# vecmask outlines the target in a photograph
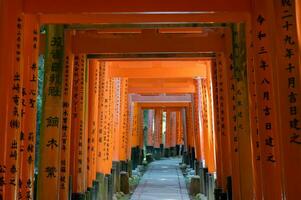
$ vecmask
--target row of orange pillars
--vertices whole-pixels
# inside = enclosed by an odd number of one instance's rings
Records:
[[[187,102],[152,103],[148,104],[134,101],[130,98],[129,80],[125,77],[112,76],[110,72],[110,62],[88,58],[89,52],[74,53],[74,31],[65,30],[63,25],[45,25],[45,59],[40,136],[36,136],[37,122],[38,83],[39,76],[38,71],[38,56],[43,46],[40,46],[40,15],[23,13],[21,1],[11,1],[1,0],[0,5],[0,62],[0,118],[0,197],[5,200],[26,199],[35,199],[43,200],[92,198],[101,199],[111,198],[107,191],[116,189],[110,185],[117,173],[117,166],[126,171],[140,163],[142,159],[143,142],[142,109],[155,110],[153,135],[154,155],[161,145],[161,112],[166,112],[168,120],[166,152],[171,151],[184,140],[184,161],[193,167],[196,159],[199,164],[196,170],[202,177],[215,177],[217,198],[229,198],[240,200],[262,199],[275,200],[281,199],[296,200],[300,199],[301,162],[300,91],[300,22],[295,7],[301,2],[292,0],[270,1],[266,0],[256,1],[248,22],[242,21],[219,26],[220,36],[213,40],[209,38],[210,32],[214,32],[214,23],[205,27],[210,43],[204,43],[203,49],[210,48],[215,54],[211,58],[205,76],[193,79],[194,90],[190,94],[191,99]],[[64,16],[60,15],[51,19],[55,20]],[[35,148],[38,137],[39,149]],[[174,73],[170,69],[164,73]],[[37,158],[35,151],[40,151]],[[38,167],[33,166],[38,160]],[[209,47],[220,47],[218,50]]]

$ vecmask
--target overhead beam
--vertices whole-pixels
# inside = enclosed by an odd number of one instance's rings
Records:
[[[158,13],[113,13],[86,13],[74,14],[70,13],[58,14],[46,14],[40,15],[40,20],[42,24],[50,24],[54,23],[65,24],[102,24],[108,26],[107,24],[124,24],[129,24],[136,23],[159,23],[172,24],[176,23],[177,24],[181,23],[184,26],[188,26],[185,24],[200,23],[231,23],[246,22],[250,17],[250,13],[247,11],[237,11],[233,12],[223,12],[201,13],[166,13],[162,14]]]
[[[187,79],[189,78],[185,79],[129,79],[128,85],[129,89],[129,93],[142,94],[182,94],[195,93],[195,86],[193,83],[193,79]]]
[[[76,54],[82,53],[89,54],[99,54],[112,53],[116,54],[121,53],[139,53],[143,52],[154,53],[163,53],[170,52],[175,53],[190,52],[220,52],[224,51],[224,39],[223,34],[219,31],[208,32],[208,33],[204,35],[194,34],[160,34],[152,31],[148,32],[144,32],[141,34],[100,34],[95,31],[83,31],[77,33],[73,38],[73,52]]]
[[[138,78],[187,78],[202,77],[206,77],[207,72],[206,71],[211,62],[208,60],[204,60],[200,61],[120,61],[108,62],[109,68],[109,77],[117,77]]]
[[[201,0],[203,1],[195,0],[163,0],[165,1],[158,0],[154,0],[150,1],[144,0],[139,1],[135,0],[112,0],[108,1],[104,0],[84,0],[86,1],[78,0],[54,0],[50,1],[42,0],[27,0],[24,4],[24,11],[27,13],[41,13],[45,14],[64,13],[72,13],[76,14],[85,13],[117,13],[124,12],[128,13],[132,12],[145,13],[152,12],[150,13],[173,12],[224,12],[247,11],[251,11],[251,4],[250,0]]]
[[[191,95],[171,95],[173,96],[162,95],[146,96],[142,95],[132,94],[131,97],[131,101],[134,102],[144,103],[151,102],[157,103],[162,102],[192,102]]]
[[[179,108],[188,107],[190,103],[186,102],[188,103],[178,102],[169,103],[165,102],[167,103],[138,103],[138,107],[139,105],[142,109],[146,109],[163,108]]]

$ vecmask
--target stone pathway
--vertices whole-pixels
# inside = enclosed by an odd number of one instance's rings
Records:
[[[142,178],[139,184],[131,198],[131,200],[189,200],[189,196],[186,187],[185,180],[179,168],[180,159],[167,159],[165,160],[156,161],[150,164],[148,169]]]

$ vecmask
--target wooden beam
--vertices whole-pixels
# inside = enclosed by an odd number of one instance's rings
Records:
[[[146,94],[157,94],[166,93],[177,94],[194,93],[195,91],[195,87],[193,83],[193,79],[129,79],[129,93]]]
[[[97,33],[97,31],[81,31],[76,34],[73,39],[73,49],[74,53],[98,54],[111,53],[139,53],[143,52],[154,53],[154,52],[159,53],[159,52],[163,53],[170,52],[174,53],[189,52],[219,52],[224,51],[224,38],[221,36],[224,34],[218,31],[209,32],[203,35],[195,34],[160,34],[152,30],[150,31],[146,31],[141,34],[109,34]]]
[[[131,96],[133,102],[141,102],[139,103],[148,102],[157,102],[155,103],[162,102],[191,102],[191,95],[176,95],[170,96],[162,95],[146,96],[134,94]]]
[[[48,1],[34,0],[27,0],[24,6],[24,11],[27,13],[42,13],[46,14],[63,13],[73,13],[77,14],[84,13],[130,13],[134,12],[139,13],[174,13],[207,12],[225,12],[246,11],[250,11],[251,7],[251,3],[250,0],[230,0],[226,1],[222,0],[202,0],[201,2],[197,0],[188,0],[184,1],[180,0],[166,0],[162,2],[159,0],[147,1],[127,0],[129,1],[115,0],[110,1],[100,0],[86,0],[84,3],[80,0],[67,0],[63,1],[59,0]]]
[[[109,76],[114,77],[142,78],[187,78],[202,77],[206,77],[206,69],[209,64],[210,66],[210,61],[118,61],[114,62],[109,62]]]
[[[163,103],[138,103],[139,106],[143,109],[148,109],[163,108],[163,109],[166,108],[170,108],[174,109],[175,108],[179,108],[188,107],[189,105],[189,103],[188,102],[182,103],[184,102],[178,102],[172,103],[167,102]]]

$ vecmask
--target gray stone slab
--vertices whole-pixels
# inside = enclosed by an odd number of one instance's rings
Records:
[[[189,196],[186,187],[185,180],[179,168],[180,159],[167,159],[163,160],[156,161],[151,163],[147,171],[142,178],[139,184],[131,198],[131,200],[189,200]]]

